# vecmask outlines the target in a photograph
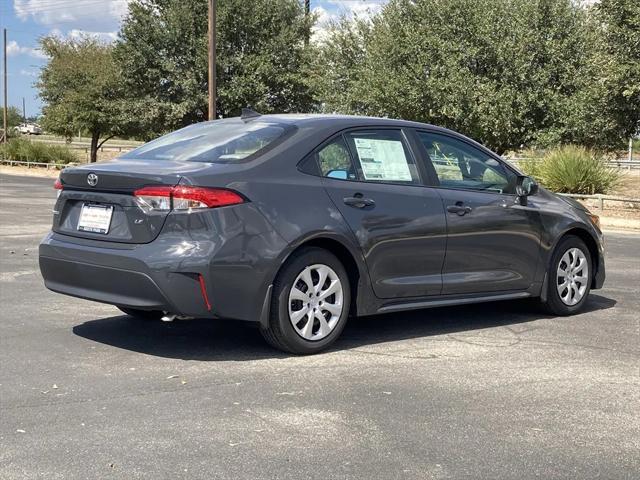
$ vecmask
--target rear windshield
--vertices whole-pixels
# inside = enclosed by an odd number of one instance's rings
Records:
[[[195,124],[158,138],[135,149],[121,156],[122,159],[163,160],[227,163],[240,162],[255,154],[259,154],[270,146],[274,146],[285,134],[295,128],[284,124],[261,121],[257,119],[246,122],[238,118],[233,118]]]

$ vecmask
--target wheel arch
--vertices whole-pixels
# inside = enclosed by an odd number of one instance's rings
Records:
[[[598,243],[591,233],[587,229],[577,226],[573,226],[565,231],[560,235],[557,238],[550,251],[551,253],[548,262],[548,268],[550,268],[550,263],[553,256],[553,253],[562,239],[568,236],[575,236],[579,238],[584,242],[588,249],[591,257],[592,268],[591,277],[591,284],[594,285],[599,264],[600,256],[601,254],[598,247]]]
[[[321,248],[330,252],[336,256],[344,266],[348,276],[351,290],[351,297],[350,314],[357,315],[358,307],[358,299],[365,282],[368,282],[368,275],[365,269],[364,262],[351,248],[347,246],[347,242],[334,236],[318,235],[297,242],[294,247],[283,257],[273,277],[275,279],[278,274],[291,256],[302,249],[312,247]]]

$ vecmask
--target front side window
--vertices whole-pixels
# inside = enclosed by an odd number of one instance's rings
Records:
[[[122,159],[160,160],[189,161],[223,163],[232,163],[239,162],[272,146],[289,131],[295,128],[284,124],[262,121],[258,119],[246,122],[237,118],[232,118],[195,124],[163,136],[145,144],[121,156]]]
[[[489,191],[500,193],[511,193],[514,187],[516,176],[497,160],[480,150],[452,137],[429,132],[418,132],[418,137],[426,149],[439,181],[440,186],[448,188],[467,189]]]
[[[359,131],[349,132],[345,136],[357,161],[361,179],[365,181],[388,183],[420,183],[416,166],[403,139],[401,131],[397,130],[372,130],[370,131]]]

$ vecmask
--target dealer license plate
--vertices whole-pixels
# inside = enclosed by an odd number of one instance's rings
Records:
[[[93,204],[83,204],[80,215],[77,228],[80,231],[103,234],[107,234],[109,230],[110,225],[113,212],[113,206],[109,206]]]

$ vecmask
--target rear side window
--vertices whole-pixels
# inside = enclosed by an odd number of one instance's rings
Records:
[[[368,130],[366,131],[356,131],[345,134],[348,144],[356,159],[361,179],[365,181],[387,183],[419,183],[419,178],[416,166],[404,141],[400,130]]]
[[[342,137],[338,137],[322,148],[317,153],[317,160],[321,175],[327,177],[345,180],[357,180],[357,175],[353,165],[350,153],[347,146]]]
[[[257,155],[274,146],[288,133],[296,128],[285,124],[262,121],[258,119],[246,122],[238,118],[231,118],[192,125],[161,137],[145,144],[121,156],[121,159],[164,160],[225,163],[232,163],[241,162]]]

